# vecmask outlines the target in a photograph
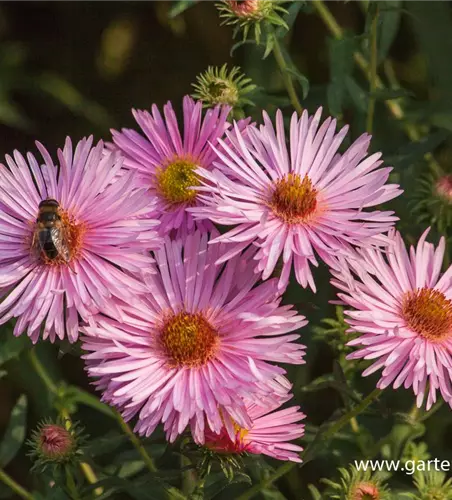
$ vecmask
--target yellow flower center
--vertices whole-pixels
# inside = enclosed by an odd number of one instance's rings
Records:
[[[160,193],[169,203],[174,204],[188,203],[193,202],[196,196],[196,191],[190,188],[200,185],[198,177],[194,171],[197,167],[196,163],[186,159],[178,158],[161,168],[157,173],[157,189]]]
[[[445,297],[443,293],[431,288],[422,288],[412,292],[408,292],[403,299],[402,304],[402,314],[409,328],[429,341],[438,342],[448,338],[452,332],[452,302]]]
[[[231,453],[236,454],[241,454],[247,449],[248,443],[245,442],[245,438],[249,432],[247,429],[242,428],[229,416],[224,417],[221,407],[219,409],[219,413],[224,424],[224,418],[232,419],[232,421],[235,432],[235,437],[232,441],[224,426],[219,434],[216,434],[208,432],[206,435],[206,439],[205,446],[210,449],[218,453],[223,453],[227,454]]]
[[[70,216],[67,212],[62,210],[60,213],[62,223],[65,230],[66,235],[67,239],[67,243],[70,250],[71,259],[78,257],[81,251],[83,242],[83,237],[86,231],[86,226],[82,223],[77,223],[74,218]]]
[[[219,345],[219,334],[200,313],[194,314],[183,312],[173,316],[166,321],[163,326],[160,337],[160,342],[165,352],[169,359],[170,365],[177,367],[182,366],[187,366],[191,367],[202,366],[215,356]]]
[[[235,433],[236,431],[236,440],[237,438],[239,442],[242,442],[249,432],[250,431],[241,427],[235,422],[233,422]]]
[[[277,217],[290,224],[306,222],[317,208],[317,191],[313,186],[311,181],[307,175],[302,179],[298,174],[291,173],[275,182],[270,204],[270,206]]]

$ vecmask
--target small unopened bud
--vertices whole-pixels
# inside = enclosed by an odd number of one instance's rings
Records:
[[[373,475],[370,470],[362,471],[353,466],[349,469],[339,469],[341,477],[339,482],[332,481],[328,479],[323,479],[322,482],[328,484],[332,491],[341,493],[330,497],[334,498],[338,498],[350,500],[389,500],[392,496],[389,490],[377,473]]]
[[[262,20],[271,13],[272,9],[272,0],[244,0],[240,1],[234,0],[227,0],[223,3],[225,3],[229,9],[231,13],[240,18],[246,18],[256,20]]]
[[[250,28],[253,28],[255,41],[259,44],[262,30],[261,23],[266,23],[272,25],[288,28],[286,22],[280,17],[288,12],[279,4],[284,3],[279,0],[245,0],[241,1],[225,0],[216,4],[220,13],[220,17],[224,19],[223,24],[232,25],[236,26],[234,37],[241,28],[243,32],[243,39],[247,38]]]
[[[64,460],[72,451],[74,444],[74,440],[69,431],[62,426],[49,424],[43,426],[40,431],[39,438],[40,451],[45,456],[51,460]]]
[[[369,483],[359,483],[355,486],[350,498],[353,500],[380,500],[380,495],[379,488],[375,484]]]
[[[451,494],[452,488],[452,478],[447,480],[445,472],[434,470],[429,471],[418,471],[414,483],[420,494],[414,498],[421,500],[449,500],[452,498]]]
[[[439,196],[448,201],[448,203],[452,203],[452,175],[444,175],[437,180],[436,185],[436,191]]]
[[[30,456],[36,460],[34,467],[41,467],[42,469],[51,464],[55,465],[68,463],[77,459],[78,456],[82,454],[80,447],[82,439],[80,430],[76,424],[66,425],[59,421],[55,423],[48,421],[40,424],[33,433],[31,439],[28,443],[31,447]]]
[[[221,68],[215,67],[208,67],[207,71],[197,77],[197,81],[193,86],[195,90],[193,97],[202,101],[205,107],[212,107],[219,104],[228,105],[236,109],[242,108],[245,104],[252,105],[253,103],[246,96],[257,87],[251,83],[251,79],[246,77],[241,71],[239,67],[235,67],[229,72],[225,63]]]

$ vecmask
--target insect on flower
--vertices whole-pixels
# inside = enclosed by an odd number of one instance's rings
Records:
[[[33,236],[32,249],[37,250],[40,256],[43,260],[56,261],[60,259],[67,263],[70,261],[71,253],[67,229],[63,223],[60,213],[60,206],[58,201],[49,198],[42,201],[39,205],[39,211]]]

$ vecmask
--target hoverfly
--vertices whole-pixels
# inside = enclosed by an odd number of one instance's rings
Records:
[[[49,198],[42,201],[39,205],[39,209],[38,216],[36,220],[36,227],[33,235],[32,248],[37,250],[42,258],[51,261],[55,261],[58,257],[68,264],[71,256],[66,234],[66,231],[59,212],[60,206],[58,201]]]

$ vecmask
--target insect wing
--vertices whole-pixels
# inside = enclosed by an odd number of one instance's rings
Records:
[[[44,251],[53,243],[52,238],[50,231],[46,230],[47,229],[41,230],[36,230],[33,237],[33,247],[41,251]]]
[[[69,247],[68,247],[64,232],[65,231],[58,227],[52,227],[49,232],[51,241],[60,256],[67,262],[69,261],[70,257]]]

